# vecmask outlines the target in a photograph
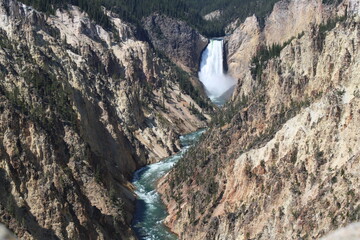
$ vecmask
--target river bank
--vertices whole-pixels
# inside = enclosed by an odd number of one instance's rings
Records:
[[[160,195],[156,190],[157,182],[174,167],[177,162],[184,154],[200,137],[205,132],[205,128],[197,131],[180,137],[180,140],[182,148],[178,153],[157,163],[146,166],[135,172],[132,183],[136,188],[135,193],[137,194],[138,198],[136,202],[136,209],[133,221],[133,228],[137,236],[141,240],[153,240],[157,239],[162,240],[176,240],[177,236],[169,231],[169,230],[163,223],[163,222],[167,215],[167,210],[161,199]]]

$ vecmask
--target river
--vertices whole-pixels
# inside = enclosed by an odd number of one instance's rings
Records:
[[[199,130],[199,131],[186,135],[180,137],[181,144],[183,147],[180,152],[160,162],[146,166],[147,167],[142,168],[134,173],[133,183],[136,188],[135,193],[137,194],[138,198],[136,202],[136,208],[133,223],[133,228],[140,240],[175,240],[178,238],[168,230],[162,222],[167,217],[167,211],[161,199],[159,194],[156,190],[156,185],[158,180],[171,170],[174,165],[180,159],[190,146],[194,144],[205,130]]]
[[[202,130],[180,137],[180,140],[183,147],[179,153],[160,162],[145,167],[135,172],[133,179],[133,183],[136,188],[135,192],[138,196],[136,204],[136,208],[133,223],[133,228],[140,240],[175,240],[178,238],[168,230],[162,222],[167,217],[167,211],[161,199],[159,194],[156,190],[156,185],[158,180],[171,170],[176,163],[183,155],[190,146],[194,144],[205,130]],[[223,39],[212,39],[203,53],[200,66],[199,79],[204,85],[207,94],[214,104],[223,105],[230,97],[236,81],[225,73],[223,67],[224,63],[223,52]]]

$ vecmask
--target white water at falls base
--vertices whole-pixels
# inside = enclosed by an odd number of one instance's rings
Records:
[[[233,87],[236,83],[235,79],[225,74],[223,64],[224,64],[223,53],[223,40],[211,39],[207,47],[203,53],[201,61],[199,76],[200,81],[204,84],[207,94],[212,100],[219,98]]]

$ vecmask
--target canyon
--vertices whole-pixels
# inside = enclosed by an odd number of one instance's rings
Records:
[[[135,239],[135,233],[130,229],[135,200],[134,187],[130,182],[133,172],[143,166],[173,154],[179,150],[179,136],[205,126],[213,107],[204,94],[191,85],[194,77],[158,53],[144,38],[135,26],[120,19],[112,12],[106,12],[115,29],[111,32],[98,25],[76,6],[70,6],[65,10],[59,9],[52,15],[45,14],[14,0],[1,0],[0,5],[0,119],[1,134],[0,139],[0,177],[1,181],[0,200],[0,220],[22,239]],[[193,40],[194,49],[206,47]],[[202,36],[193,30],[192,35],[201,40]]]
[[[339,234],[351,235],[350,230],[359,228],[356,223],[333,234],[334,230],[360,220],[360,192],[359,188],[360,154],[360,88],[360,0],[279,0],[268,15],[234,19],[225,28],[226,36],[212,39],[206,37],[196,30],[192,20],[177,19],[157,11],[134,22],[123,19],[115,9],[100,7],[111,24],[111,28],[107,28],[77,6],[69,5],[44,13],[15,0],[0,0],[0,221],[21,239],[222,239],[336,239]],[[210,24],[222,18],[225,11],[217,10],[203,16]],[[0,231],[10,235],[0,224]]]
[[[158,187],[168,208],[169,215],[164,222],[182,239],[317,239],[338,228],[359,220],[359,204],[360,194],[358,189],[359,145],[359,108],[359,1],[344,1],[340,3],[325,4],[321,1],[309,1],[295,0],[277,2],[272,12],[262,25],[255,15],[241,23],[235,22],[228,27],[229,34],[226,38],[228,73],[239,80],[231,100],[212,120],[209,130],[198,144],[188,152],[175,168],[160,182]]]

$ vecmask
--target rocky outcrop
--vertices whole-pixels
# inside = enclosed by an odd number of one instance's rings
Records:
[[[167,225],[183,239],[317,239],[338,228],[360,219],[359,208],[360,191],[356,186],[359,184],[358,174],[360,166],[359,143],[359,86],[360,23],[357,11],[347,11],[347,18],[338,18],[333,23],[320,27],[316,24],[310,24],[301,35],[297,35],[289,42],[282,46],[278,54],[266,52],[266,60],[257,66],[248,65],[247,73],[241,79],[243,83],[249,83],[246,94],[235,95],[234,100],[219,114],[213,118],[213,125],[200,141],[165,179],[159,183],[159,188],[167,205],[170,214],[166,221]],[[248,30],[245,25],[240,26],[243,38],[249,46],[255,46],[257,41],[264,45],[264,35],[257,35],[259,29],[255,19],[246,20],[254,26],[256,30]],[[358,1],[343,2],[353,10]],[[237,93],[245,93],[240,82]],[[236,49],[243,49],[244,45],[240,44]],[[253,45],[251,36],[256,37]],[[258,71],[251,71],[256,67]]]
[[[338,5],[326,5],[320,0],[308,1],[304,0],[288,1],[284,0],[276,3],[271,14],[265,20],[264,26],[262,26],[256,16],[252,16],[248,18],[242,23],[237,20],[228,26],[228,29],[234,29],[229,36],[225,37],[226,43],[226,47],[228,58],[228,66],[229,74],[238,80],[239,84],[235,92],[234,96],[238,96],[247,95],[254,86],[252,81],[246,81],[249,77],[249,66],[253,57],[257,52],[261,46],[266,46],[270,47],[276,44],[281,45],[300,35],[314,25],[319,25],[337,17],[345,15],[346,11],[353,11],[350,9],[356,7],[355,1],[345,1]],[[233,26],[240,25],[237,27]]]
[[[233,95],[239,95],[245,92],[246,93],[250,92],[253,86],[251,81],[244,81],[250,78],[251,74],[249,70],[249,66],[250,62],[262,40],[261,34],[261,30],[256,16],[253,16],[246,19],[239,27],[234,30],[233,34],[225,38],[225,44],[227,55],[228,74],[234,78],[238,79],[238,87],[234,90],[238,91]]]
[[[330,17],[335,14],[333,5],[327,5],[323,4],[323,1],[314,1],[298,0],[296,1],[280,1],[275,4],[272,12],[265,22],[264,35],[266,45],[270,46],[276,43],[282,43],[297,35],[303,31],[307,29],[312,25],[318,25],[326,21]]]
[[[148,33],[150,40],[156,49],[162,52],[174,62],[186,71],[196,73],[199,69],[201,54],[208,42],[208,40],[195,30],[189,26],[183,21],[177,20],[163,15],[153,14],[143,20],[143,25]]]
[[[97,25],[76,7],[70,6],[65,10],[57,10],[55,15],[46,15],[13,0],[1,0],[0,5],[0,145],[0,220],[22,239],[136,239],[130,227],[134,199],[133,188],[129,181],[133,172],[138,168],[167,156],[178,150],[177,136],[205,126],[208,116],[181,86],[180,82],[188,83],[190,76],[174,67],[172,63],[156,54],[149,44],[136,38],[135,27],[123,21],[111,12],[106,12],[114,25],[114,30],[110,32]],[[206,106],[207,100],[202,99],[201,106]],[[203,98],[196,95],[198,102]]]
[[[222,13],[220,10],[216,10],[214,11],[209,13],[202,17],[206,20],[209,21],[220,19],[219,18],[221,17]]]

